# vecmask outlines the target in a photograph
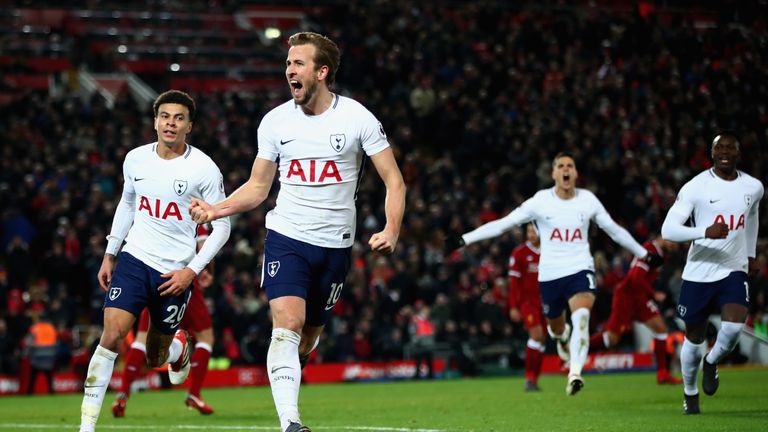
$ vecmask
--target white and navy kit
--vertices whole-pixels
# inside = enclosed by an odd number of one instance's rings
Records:
[[[758,208],[765,189],[759,180],[740,171],[734,180],[725,180],[717,176],[712,168],[697,175],[682,187],[673,206],[669,210],[662,228],[662,236],[668,240],[679,242],[692,241],[682,275],[683,281],[677,312],[679,316],[687,322],[696,323],[703,322],[715,306],[720,307],[725,303],[749,304],[747,274],[749,257],[755,257],[758,231]],[[725,223],[729,229],[726,239],[705,239],[705,230],[714,223]]]
[[[505,217],[488,223],[469,233],[463,235],[464,241],[468,244],[498,236],[516,226],[533,221],[539,234],[541,245],[541,253],[539,265],[539,278],[543,307],[548,318],[559,317],[567,305],[567,300],[578,292],[595,290],[594,263],[588,240],[590,222],[593,221],[616,242],[639,257],[644,257],[648,252],[628,232],[613,220],[597,197],[589,190],[577,188],[573,198],[564,200],[558,197],[554,187],[539,191]]]
[[[188,211],[191,198],[197,198],[210,202],[218,202],[225,198],[222,175],[213,161],[198,149],[188,145],[183,155],[169,160],[161,158],[157,153],[157,142],[136,148],[128,153],[123,164],[124,185],[122,196],[117,208],[108,240],[107,253],[116,255],[125,241],[105,299],[105,307],[116,307],[129,311],[138,317],[144,305],[149,307],[153,325],[165,333],[172,334],[181,322],[191,288],[179,296],[160,297],[155,289],[168,279],[159,277],[163,273],[188,267],[198,273],[207,265],[228,238],[230,230],[229,218],[225,218],[212,222],[213,232],[196,255],[197,225],[191,218]]]
[[[308,299],[308,313],[316,317],[315,325],[320,323],[320,315],[326,315],[337,299],[347,271],[340,272],[341,264],[333,264],[331,269],[326,261],[349,260],[349,250],[354,242],[356,222],[355,194],[361,177],[364,157],[374,155],[390,147],[383,129],[376,117],[359,103],[349,98],[333,94],[331,106],[320,115],[307,115],[291,100],[275,108],[265,115],[258,129],[258,152],[257,157],[278,163],[280,189],[275,207],[266,215],[266,226],[269,231],[265,244],[264,276],[261,281],[270,299],[286,295],[297,295]],[[322,252],[336,257],[321,259],[316,254]],[[315,257],[316,267],[307,260],[310,255]],[[324,275],[324,269],[333,275]],[[310,307],[317,310],[310,313]]]

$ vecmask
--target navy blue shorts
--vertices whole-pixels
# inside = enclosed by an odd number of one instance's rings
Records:
[[[122,309],[132,313],[138,318],[144,307],[148,307],[153,328],[167,335],[172,335],[179,327],[184,315],[192,290],[192,283],[180,296],[160,296],[156,289],[169,278],[161,278],[161,273],[126,252],[119,252],[117,264],[112,276],[110,286],[105,296],[104,307],[112,307]]]
[[[269,300],[285,296],[296,296],[306,299],[306,324],[313,326],[324,326],[330,316],[330,312],[340,297],[344,282],[350,267],[351,248],[324,248],[293,239],[269,229],[265,241],[261,283]]]
[[[706,322],[710,314],[719,312],[724,304],[739,304],[749,308],[749,288],[746,272],[736,271],[729,274],[726,278],[713,282],[695,282],[683,280],[677,307],[677,315],[685,322],[691,324],[698,324]]]
[[[543,310],[546,317],[552,319],[559,317],[568,305],[568,300],[574,295],[580,292],[587,292],[596,293],[596,285],[594,272],[588,270],[584,270],[577,273],[557,279],[549,281],[543,281],[539,282]]]

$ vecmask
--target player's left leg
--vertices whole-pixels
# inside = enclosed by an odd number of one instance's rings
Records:
[[[201,392],[203,382],[208,371],[208,366],[214,342],[214,336],[211,317],[206,304],[201,288],[205,282],[210,282],[210,275],[206,270],[201,273],[202,277],[195,283],[181,326],[193,334],[195,341],[194,350],[191,355],[190,368],[190,381],[189,390],[185,398],[184,402],[187,407],[197,409],[202,415],[210,415],[215,411],[202,399]],[[204,280],[204,276],[209,278]]]
[[[529,392],[534,391],[540,391],[538,384],[538,380],[540,375],[543,362],[543,355],[545,350],[543,325],[540,323],[528,328],[529,337],[526,344],[525,365],[525,385],[524,390]]]
[[[654,353],[657,369],[657,384],[682,384],[682,379],[674,376],[669,372],[668,363],[669,365],[667,347],[668,329],[661,316],[657,313],[643,323],[652,331],[654,340]]]
[[[213,331],[210,327],[194,333],[194,337],[196,341],[194,351],[191,359],[190,384],[189,391],[185,399],[186,406],[197,409],[201,414],[208,415],[215,411],[203,400],[201,393],[202,385],[208,370],[208,365],[210,358],[214,341]]]
[[[571,310],[571,315],[572,331],[569,345],[570,357],[570,366],[568,382],[566,389],[566,393],[570,395],[575,395],[583,386],[583,381],[581,374],[583,367],[586,362],[589,350],[589,325],[591,309],[594,303],[595,297],[591,292],[578,292],[571,297],[568,302]]]
[[[748,313],[748,309],[745,305],[731,303],[723,305],[721,312],[722,321],[717,336],[716,342],[708,354],[704,357],[702,385],[705,394],[712,395],[716,392],[719,386],[719,378],[717,368],[717,364],[732,351],[736,345]]]
[[[324,325],[316,326],[305,324],[302,330],[302,336],[299,348],[299,356],[301,368],[304,368],[309,360],[311,352],[315,350],[319,344],[321,334],[325,326]]]

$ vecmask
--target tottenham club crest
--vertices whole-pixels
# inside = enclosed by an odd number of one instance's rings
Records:
[[[276,277],[274,276],[278,273],[280,266],[280,262],[278,261],[273,261],[268,263],[267,264],[267,273],[268,273],[270,277]]]
[[[346,138],[344,134],[332,134],[330,137],[330,143],[334,150],[338,152],[341,152],[344,147],[346,143]]]
[[[181,196],[186,192],[188,184],[188,182],[184,180],[180,180],[176,179],[174,181],[174,191],[175,191],[177,195]]]
[[[680,305],[678,305],[677,310],[678,313],[680,317],[684,317],[687,311],[687,310],[686,306]]]
[[[752,196],[748,194],[747,194],[745,195],[744,196],[744,200],[748,208],[749,207],[750,207],[752,203]]]
[[[113,301],[119,297],[121,293],[121,288],[119,287],[111,287],[109,291],[109,299]]]

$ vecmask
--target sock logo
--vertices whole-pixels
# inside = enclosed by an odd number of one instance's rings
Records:
[[[273,368],[272,366],[271,373],[275,374],[274,373],[277,371],[283,369],[291,369],[291,367],[287,366],[274,366]]]

